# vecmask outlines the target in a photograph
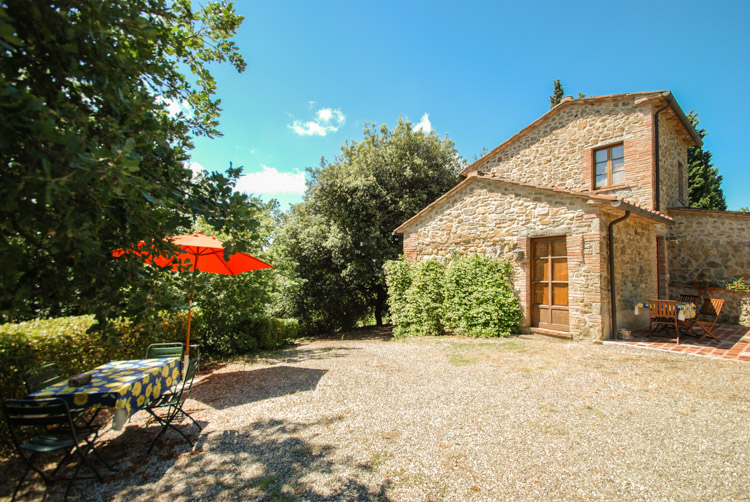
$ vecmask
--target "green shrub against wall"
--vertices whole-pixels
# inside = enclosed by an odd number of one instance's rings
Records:
[[[501,262],[487,257],[474,255],[454,258],[448,265],[445,278],[445,323],[451,331],[468,336],[479,337],[508,336],[518,329],[518,324],[522,316],[520,302],[513,291],[512,278],[512,267],[508,261]]]
[[[409,335],[409,329],[414,320],[413,310],[410,303],[407,299],[407,293],[411,285],[411,265],[401,257],[399,259],[387,261],[384,265],[385,276],[388,293],[388,299],[390,319],[394,327],[393,332],[394,336],[399,337]]]
[[[475,337],[507,336],[516,331],[522,315],[520,303],[513,290],[511,264],[490,258],[475,255],[466,257],[453,257],[446,266],[432,259],[424,260],[416,264],[410,264],[402,258],[386,263],[385,269],[389,295],[389,304],[395,336],[424,335],[442,334],[446,330],[456,334]]]

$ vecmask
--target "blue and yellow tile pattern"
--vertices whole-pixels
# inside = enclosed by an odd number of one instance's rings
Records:
[[[181,364],[178,358],[161,358],[155,359],[120,361],[113,361],[86,372],[92,375],[91,383],[78,387],[69,386],[67,381],[52,385],[27,396],[32,399],[39,399],[57,397],[64,399],[71,408],[88,408],[111,407],[125,416],[130,416],[181,380]]]

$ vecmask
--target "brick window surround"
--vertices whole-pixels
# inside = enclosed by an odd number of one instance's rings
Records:
[[[625,180],[624,143],[619,143],[592,150],[592,189],[596,190],[610,186],[623,184]]]

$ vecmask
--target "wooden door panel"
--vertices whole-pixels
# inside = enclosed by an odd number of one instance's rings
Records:
[[[569,331],[569,313],[568,309],[569,301],[567,253],[565,237],[552,238],[536,239],[532,241],[532,269],[531,273],[532,283],[532,299],[531,314],[532,326],[564,331]]]

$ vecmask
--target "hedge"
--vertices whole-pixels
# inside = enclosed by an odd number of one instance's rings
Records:
[[[474,255],[453,258],[445,265],[433,259],[424,260],[416,264],[411,264],[402,258],[387,262],[384,267],[389,296],[389,304],[395,336],[426,335],[436,335],[448,332],[475,337],[508,336],[518,330],[518,324],[522,316],[520,302],[513,290],[511,265],[507,261],[501,262],[488,257]]]
[[[148,344],[160,342],[184,341],[186,328],[186,313],[164,317],[156,330],[145,330],[124,320],[116,321],[113,327],[119,336],[103,338],[95,332],[89,333],[89,329],[95,322],[93,316],[69,317],[0,325],[0,387],[0,399],[23,397],[26,393],[22,376],[27,371],[48,363],[57,363],[63,375],[73,375],[88,370],[112,360],[140,359],[144,356]],[[257,320],[242,329],[238,327],[224,337],[229,349],[217,351],[203,343],[200,322],[200,315],[196,315],[192,329],[194,336],[190,343],[200,343],[202,355],[212,356],[244,353],[259,349],[274,349],[297,337],[299,328],[296,320],[268,318]],[[0,438],[7,439],[5,424],[0,423]]]

